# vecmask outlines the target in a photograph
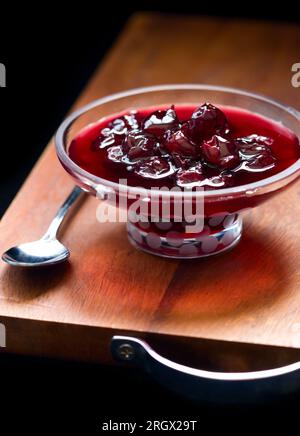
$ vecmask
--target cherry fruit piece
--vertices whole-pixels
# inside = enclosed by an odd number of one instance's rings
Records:
[[[131,113],[118,118],[110,122],[106,128],[102,129],[99,136],[93,141],[90,148],[94,151],[112,146],[116,146],[121,145],[128,132],[133,129],[137,129],[139,126],[137,119],[136,120],[135,115]]]
[[[207,186],[211,187],[212,188],[223,188],[232,187],[234,184],[234,177],[232,173],[228,172],[222,172],[218,175],[207,179]]]
[[[276,162],[276,158],[269,152],[265,152],[260,154],[252,160],[247,163],[247,167],[251,170],[260,171],[265,171],[265,170],[273,168]]]
[[[136,164],[134,171],[136,174],[141,176],[145,178],[158,179],[162,178],[167,177],[174,173],[175,171],[170,162],[161,157],[154,156],[146,159]]]
[[[129,132],[123,142],[122,147],[123,151],[127,154],[130,161],[134,161],[158,154],[159,152],[159,143],[153,135],[145,133],[140,130],[134,130]]]
[[[175,113],[174,107],[169,108],[171,109],[165,110],[158,110],[149,115],[143,122],[143,129],[145,132],[150,133],[158,137],[163,136],[166,131],[178,127],[179,123],[176,112]]]
[[[242,159],[248,159],[258,155],[265,152],[271,152],[270,147],[274,141],[272,139],[264,136],[260,136],[255,134],[253,134],[246,137],[238,138],[234,141],[239,151],[239,153]]]
[[[235,148],[234,144],[228,140],[218,135],[214,135],[210,140],[203,141],[202,146],[202,150],[205,157],[208,163],[212,164],[222,169],[229,169],[234,167],[239,164],[239,158]]]
[[[123,162],[125,156],[123,150],[121,146],[113,146],[107,149],[107,155],[108,159],[114,162]]]
[[[164,143],[165,148],[171,153],[176,153],[181,156],[189,156],[196,157],[200,150],[192,140],[187,136],[186,131],[186,124],[181,129],[171,132],[166,136],[168,136]]]
[[[108,124],[108,129],[106,130],[110,130],[110,134],[123,135],[127,134],[128,131],[135,129],[135,130],[139,128],[139,123],[134,113],[130,113],[115,119]]]
[[[176,182],[178,186],[183,187],[188,187],[201,186],[202,182],[207,178],[203,175],[201,164],[198,164],[193,167],[191,167],[188,169],[179,169],[176,176]]]
[[[189,129],[189,133],[192,139],[196,141],[208,139],[217,134],[221,135],[225,135],[229,133],[229,128],[227,120],[225,114],[221,110],[209,103],[205,103],[194,111],[191,118],[188,122]]]
[[[172,156],[175,166],[180,169],[189,169],[192,165],[193,162],[191,158],[189,157],[185,157],[177,153],[172,153]]]

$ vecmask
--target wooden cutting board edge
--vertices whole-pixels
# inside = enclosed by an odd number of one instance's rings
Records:
[[[12,317],[0,316],[0,322],[7,328],[6,348],[0,348],[0,354],[12,354],[51,358],[81,362],[98,363],[105,365],[118,365],[111,355],[110,350],[110,342],[114,335],[130,336],[134,338],[144,339],[160,354],[176,362],[202,369],[228,371],[249,371],[273,368],[300,361],[300,350],[295,348],[265,345],[250,343],[229,341],[155,333],[150,331],[146,332],[93,326],[26,319]]]

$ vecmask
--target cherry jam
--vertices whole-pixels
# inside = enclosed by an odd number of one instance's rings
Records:
[[[299,140],[294,133],[281,125],[259,115],[241,109],[230,107],[218,108],[208,103],[198,106],[177,106],[150,108],[126,112],[103,119],[98,122],[83,129],[71,143],[69,149],[69,156],[80,167],[97,176],[118,183],[120,179],[126,179],[128,185],[148,188],[153,187],[176,187],[191,189],[199,186],[207,190],[228,188],[255,182],[278,173],[295,163],[300,157],[300,147]]]

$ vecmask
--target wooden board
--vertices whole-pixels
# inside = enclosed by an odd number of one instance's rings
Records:
[[[96,219],[97,200],[89,196],[71,216],[60,237],[72,252],[70,263],[46,270],[34,271],[16,269],[0,263],[0,321],[7,326],[7,348],[0,351],[106,362],[110,364],[109,341],[115,332],[145,337],[166,355],[175,356],[181,361],[200,362],[204,365],[235,369],[261,366],[300,359],[300,182],[251,213],[246,219],[244,235],[239,246],[229,254],[205,260],[182,262],[164,259],[136,251],[128,242],[123,224],[99,224]],[[146,13],[134,16],[76,103],[76,107],[109,93],[143,85],[187,82],[206,83],[233,86],[267,94],[299,108],[300,89],[291,87],[291,65],[299,60],[300,29],[297,25],[237,20],[172,16]],[[40,237],[60,204],[72,188],[72,181],[58,163],[52,141],[35,167],[1,222],[0,252],[14,244],[32,240]]]

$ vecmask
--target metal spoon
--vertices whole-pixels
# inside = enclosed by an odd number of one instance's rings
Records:
[[[31,267],[36,267],[40,266],[51,265],[62,262],[70,256],[69,250],[57,240],[57,233],[62,222],[67,212],[74,203],[84,193],[79,187],[75,187],[60,208],[43,237],[39,240],[19,245],[11,248],[2,254],[2,259],[7,263],[14,266]]]

